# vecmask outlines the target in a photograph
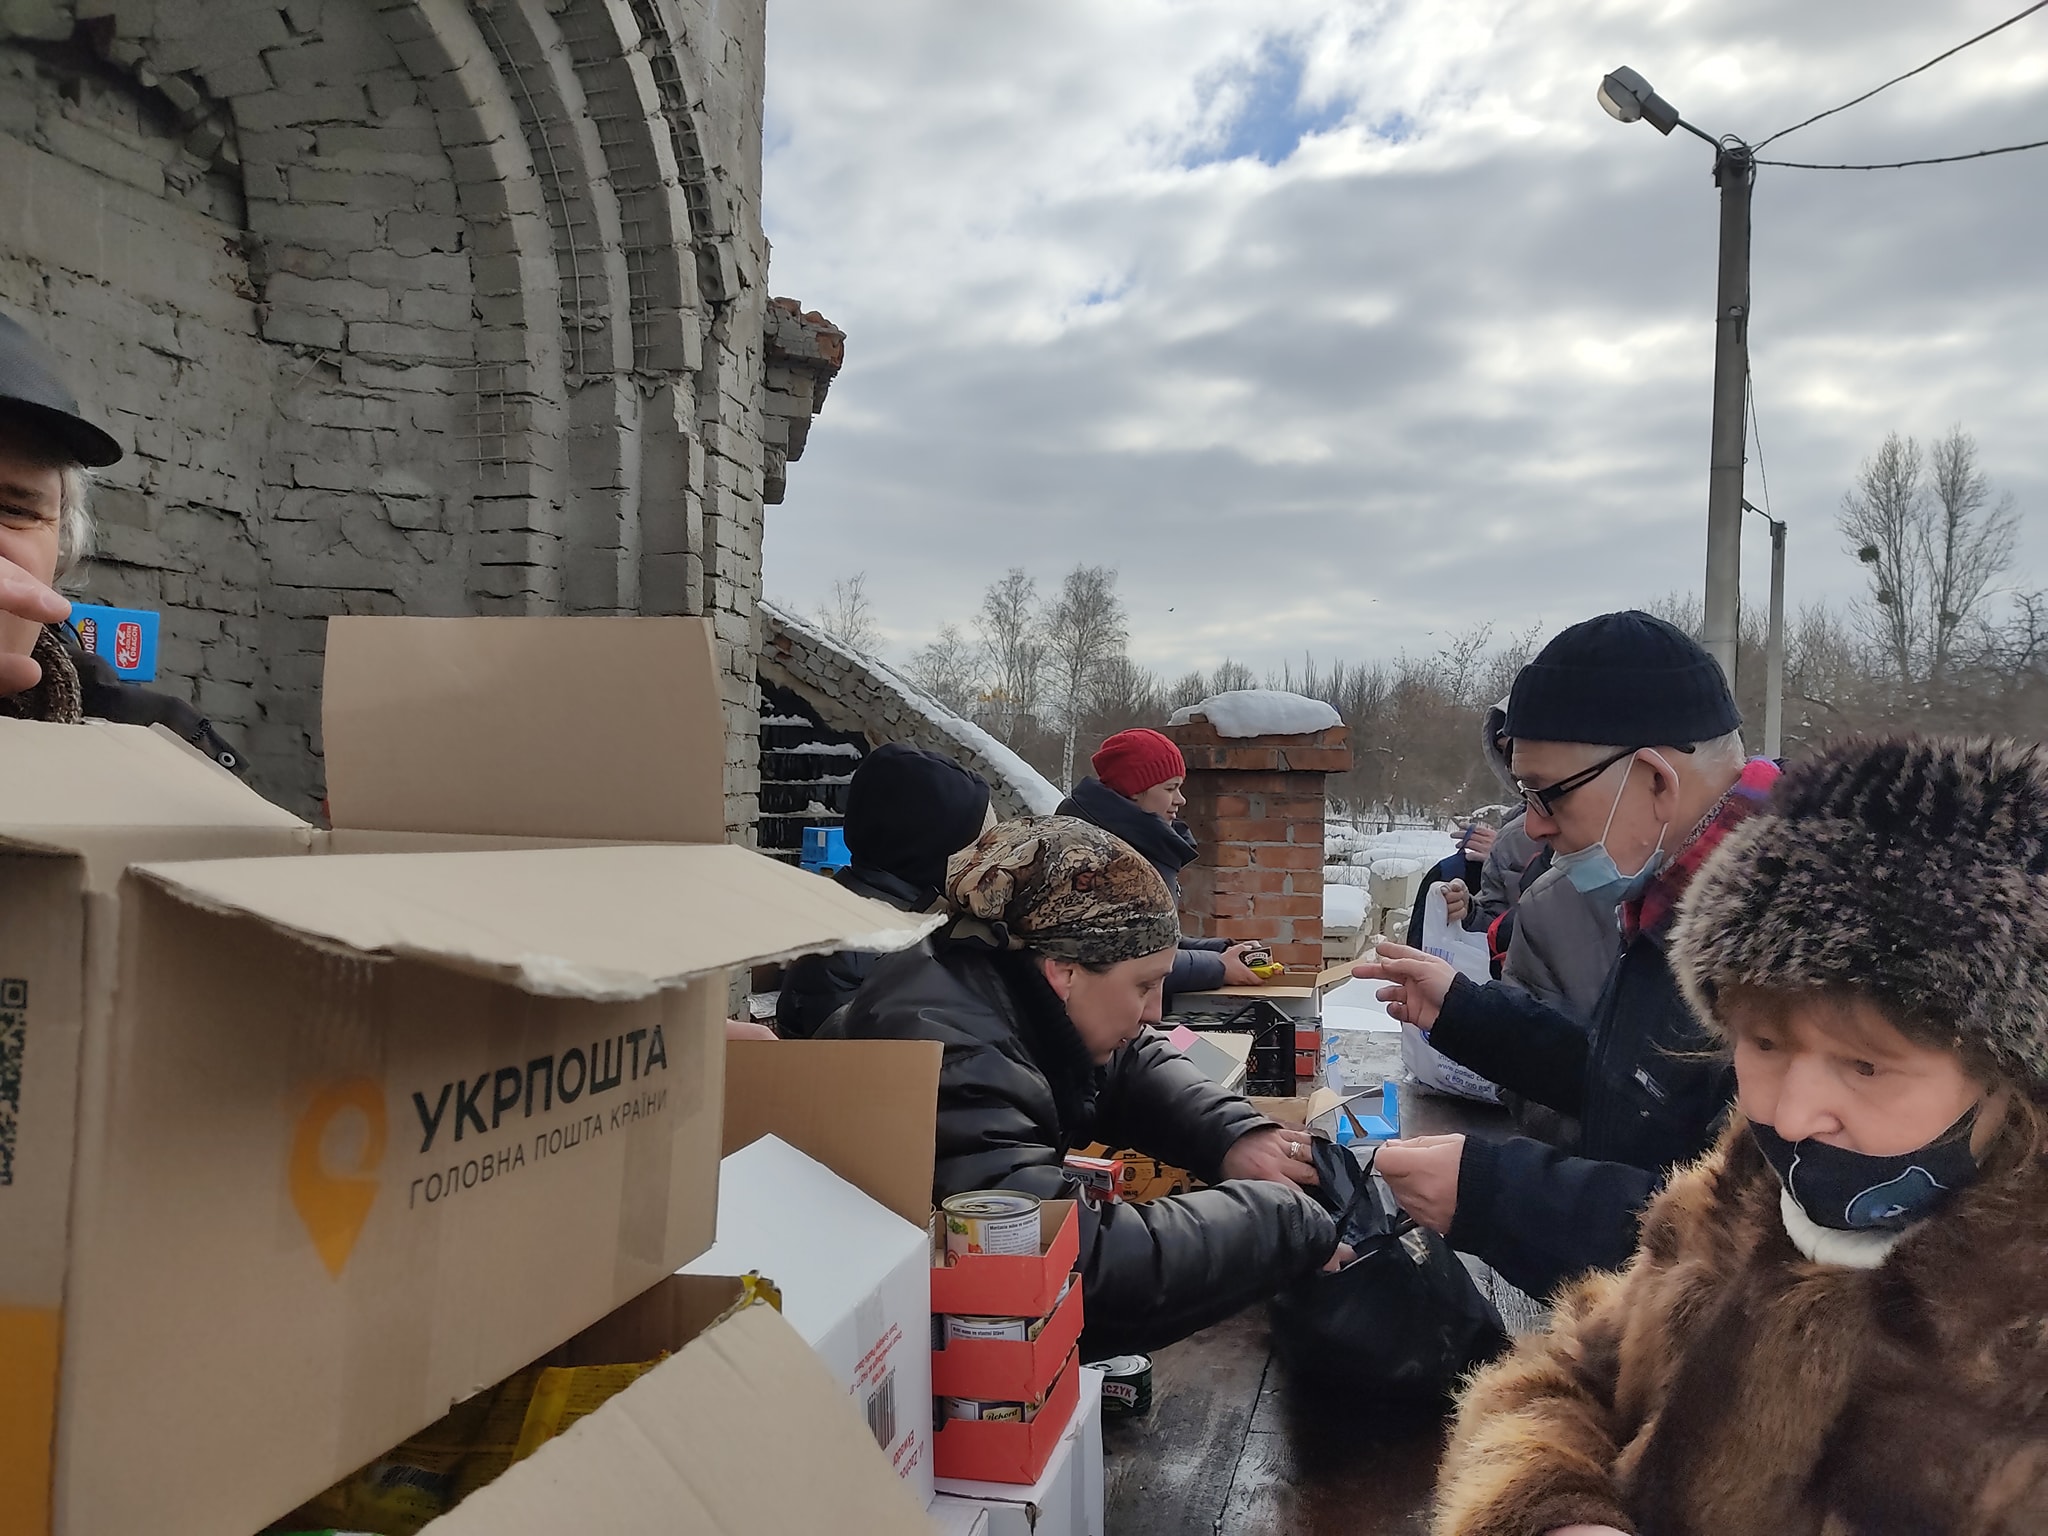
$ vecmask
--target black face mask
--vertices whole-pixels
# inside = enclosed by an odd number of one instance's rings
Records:
[[[1751,1122],[1750,1129],[1754,1140],[1798,1205],[1816,1225],[1843,1231],[1899,1230],[1933,1209],[1950,1194],[1973,1181],[1979,1168],[1969,1143],[1979,1110],[1975,1105],[1941,1135],[1920,1149],[1893,1156],[1870,1156],[1808,1139],[1789,1143],[1767,1125]]]

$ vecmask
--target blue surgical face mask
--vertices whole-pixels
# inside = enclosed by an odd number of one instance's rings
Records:
[[[1617,906],[1639,895],[1662,866],[1665,860],[1664,843],[1669,824],[1660,825],[1658,844],[1635,874],[1622,874],[1606,846],[1606,839],[1633,775],[1625,767],[1623,779],[1598,842],[1575,852],[1554,855],[1552,866],[1564,870],[1574,888],[1605,906]],[[1668,775],[1671,767],[1659,755],[1651,752]]]

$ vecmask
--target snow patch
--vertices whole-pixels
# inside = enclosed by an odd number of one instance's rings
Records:
[[[1323,891],[1323,921],[1326,931],[1333,928],[1339,929],[1356,930],[1363,926],[1366,918],[1366,892],[1359,887],[1347,884],[1326,884]]]
[[[791,748],[770,749],[795,754],[804,754],[827,757],[844,757],[858,759],[862,756],[859,748],[850,743],[830,743],[815,741]]]
[[[1199,715],[1205,717],[1222,738],[1237,739],[1271,736],[1309,735],[1343,724],[1339,713],[1327,702],[1277,690],[1238,690],[1215,695],[1201,703],[1178,710],[1169,723],[1183,726]]]

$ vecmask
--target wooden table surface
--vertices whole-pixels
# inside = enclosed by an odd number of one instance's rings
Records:
[[[1148,1416],[1104,1417],[1106,1536],[1339,1536],[1424,1536],[1446,1424],[1408,1412],[1390,1416],[1366,1404],[1319,1396],[1287,1381],[1268,1346],[1265,1308],[1261,1306],[1154,1354],[1154,1404]],[[1509,1130],[1504,1113],[1418,1093],[1403,1105],[1405,1133],[1417,1135],[1454,1131],[1498,1136]],[[1526,1312],[1508,1318],[1511,1327],[1532,1320]]]

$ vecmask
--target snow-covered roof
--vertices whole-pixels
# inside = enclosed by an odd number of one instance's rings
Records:
[[[1343,724],[1338,711],[1326,702],[1287,692],[1260,689],[1227,691],[1176,712],[1169,723],[1182,726],[1197,716],[1205,717],[1221,737],[1231,739],[1312,734]]]
[[[967,765],[1002,780],[1013,796],[1030,814],[1051,815],[1063,799],[1062,793],[1015,752],[979,726],[953,712],[886,663],[870,655],[853,650],[788,609],[763,598],[759,605],[765,617],[809,646],[838,657],[845,669],[857,668],[867,685],[877,692],[891,696],[902,711],[926,727],[926,738],[917,744],[934,747],[928,733],[936,732],[958,747]]]

